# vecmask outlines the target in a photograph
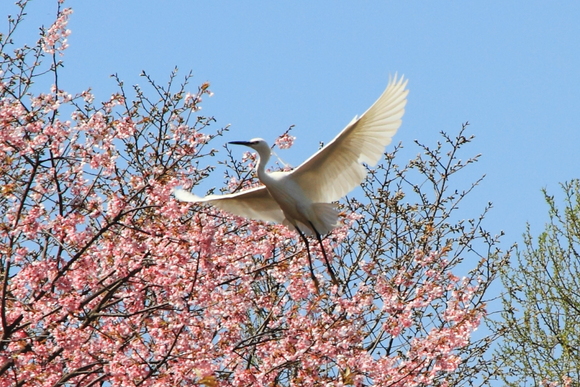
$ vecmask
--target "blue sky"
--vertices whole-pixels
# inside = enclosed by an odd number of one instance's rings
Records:
[[[71,93],[91,87],[102,100],[116,89],[110,74],[117,72],[126,85],[146,83],[138,76],[144,69],[162,84],[176,65],[184,76],[190,69],[195,73],[191,89],[208,80],[215,95],[204,101],[202,114],[215,116],[220,127],[231,123],[232,130],[222,142],[261,136],[270,141],[292,124],[297,141],[291,150],[278,152],[283,159],[296,167],[317,149],[319,141],[328,141],[356,115],[364,112],[383,90],[391,73],[404,74],[409,80],[409,100],[401,129],[393,142],[405,145],[400,164],[419,152],[412,143],[414,139],[433,145],[441,130],[455,134],[466,120],[471,124],[468,131],[477,137],[464,153],[466,157],[482,152],[481,161],[454,181],[458,187],[465,187],[482,173],[488,176],[460,211],[462,217],[475,217],[488,201],[495,203],[485,225],[493,233],[505,230],[504,247],[520,240],[528,220],[537,233],[548,219],[540,188],[559,194],[559,182],[579,177],[580,45],[580,1],[464,1],[460,2],[380,1],[285,1],[281,2],[235,1],[88,1],[70,0],[64,4],[75,9],[68,27],[72,30],[60,84]],[[32,40],[39,24],[51,24],[56,8],[52,1],[36,0],[30,5],[26,28]],[[14,13],[16,9],[3,2],[0,14]]]

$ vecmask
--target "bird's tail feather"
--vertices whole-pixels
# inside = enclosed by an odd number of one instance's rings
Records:
[[[315,221],[313,223],[316,230],[319,234],[324,235],[330,232],[339,225],[338,218],[338,213],[336,210],[336,204],[332,203],[314,203],[313,206],[316,217]]]

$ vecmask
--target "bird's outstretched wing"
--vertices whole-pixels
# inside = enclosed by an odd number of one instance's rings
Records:
[[[306,195],[314,202],[329,202],[338,200],[360,184],[366,175],[366,170],[362,163],[374,166],[383,155],[385,149],[400,126],[408,92],[406,88],[407,82],[403,77],[399,79],[395,76],[381,96],[360,118],[356,117],[329,143],[289,174],[301,187]]]
[[[243,217],[257,220],[282,223],[285,218],[283,213],[276,201],[272,197],[267,190],[265,186],[262,186],[231,194],[219,195],[209,195],[205,197],[199,197],[187,191],[179,189],[174,191],[175,197],[182,201],[200,203],[208,203],[227,212]]]

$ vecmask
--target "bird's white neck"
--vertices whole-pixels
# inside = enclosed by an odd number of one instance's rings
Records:
[[[268,179],[268,174],[266,171],[266,166],[270,158],[271,152],[269,148],[268,147],[267,151],[258,151],[259,159],[257,167],[257,170],[258,178],[263,182]]]

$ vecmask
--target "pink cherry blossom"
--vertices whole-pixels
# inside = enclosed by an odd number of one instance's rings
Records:
[[[62,55],[64,50],[68,47],[67,38],[70,35],[71,31],[66,28],[69,17],[73,12],[71,8],[65,8],[59,12],[59,16],[49,29],[46,32],[43,38],[42,45],[44,52],[51,54],[58,52]]]
[[[277,138],[275,142],[276,146],[277,146],[281,149],[287,149],[291,147],[296,137],[290,135],[288,131],[287,132]]]

